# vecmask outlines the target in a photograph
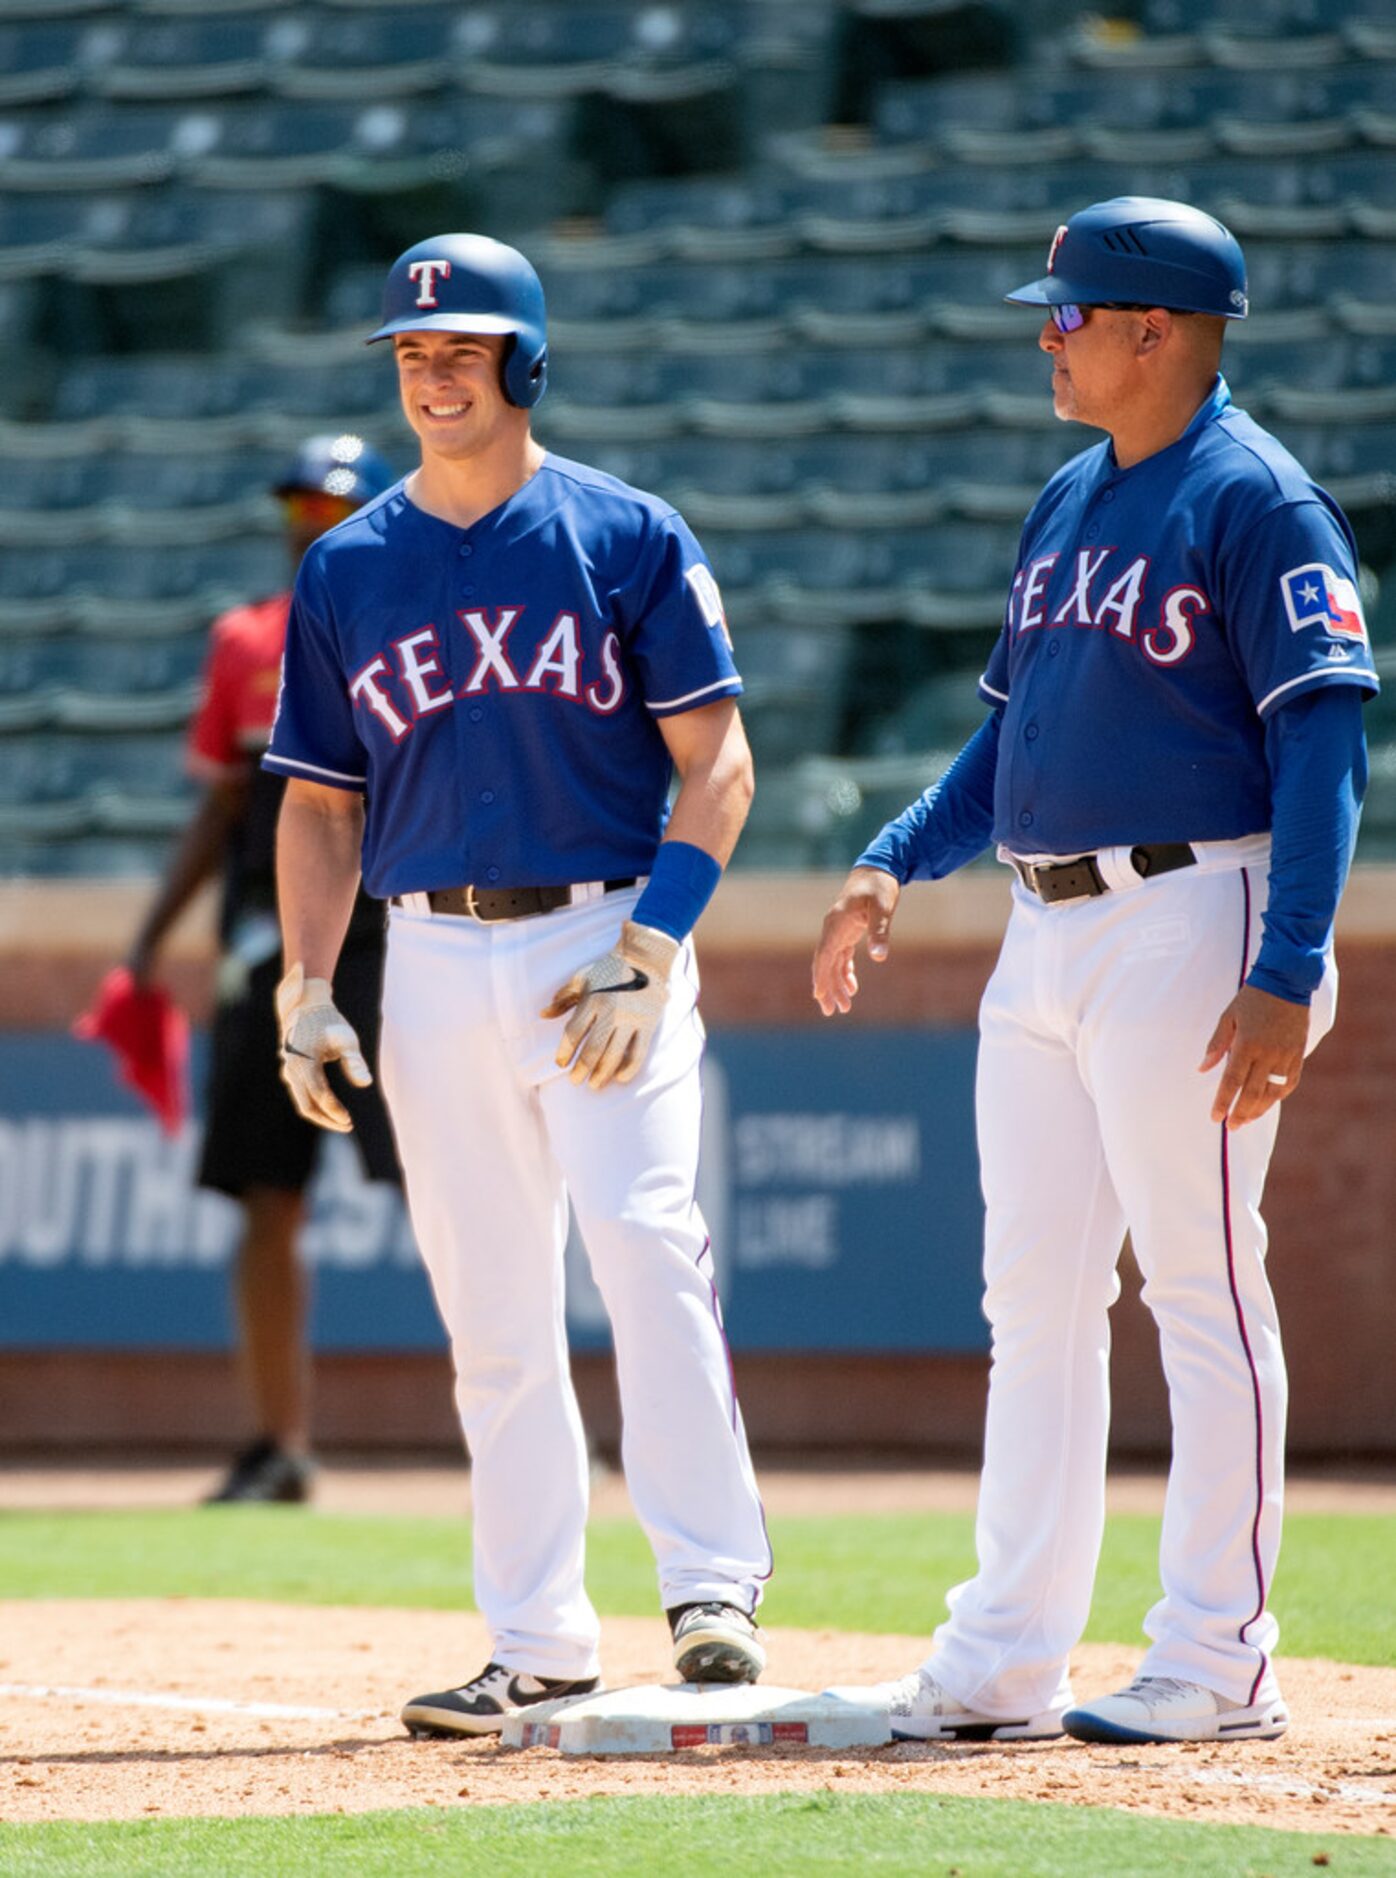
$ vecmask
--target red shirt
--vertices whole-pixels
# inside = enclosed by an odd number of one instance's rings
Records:
[[[289,591],[226,612],[213,623],[204,667],[202,693],[189,731],[188,764],[192,773],[204,781],[244,774],[268,743],[275,713],[291,595]]]

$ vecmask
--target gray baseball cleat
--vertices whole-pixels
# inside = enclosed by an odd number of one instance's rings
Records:
[[[674,1644],[673,1662],[683,1681],[702,1684],[717,1683],[731,1684],[756,1683],[767,1663],[759,1631],[752,1619],[735,1606],[717,1601],[679,1605],[666,1611]]]
[[[400,1718],[413,1736],[427,1740],[499,1733],[507,1717],[537,1703],[598,1692],[602,1686],[599,1677],[577,1680],[541,1678],[491,1661],[473,1680],[452,1690],[422,1695],[405,1704]]]

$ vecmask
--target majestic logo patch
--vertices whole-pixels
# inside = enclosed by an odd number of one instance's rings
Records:
[[[1291,629],[1296,632],[1318,624],[1333,633],[1365,641],[1367,634],[1360,598],[1354,584],[1323,563],[1310,563],[1281,575],[1281,590]]]
[[[1046,270],[1049,275],[1053,274],[1055,270],[1055,261],[1061,245],[1068,231],[1066,225],[1060,225],[1057,229],[1050,244]]]
[[[685,579],[692,590],[708,627],[713,630],[720,630],[730,647],[731,640],[719,587],[710,569],[702,563],[696,563],[685,571]]]

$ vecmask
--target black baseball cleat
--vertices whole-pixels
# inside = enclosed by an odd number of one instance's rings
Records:
[[[501,1732],[507,1717],[525,1708],[548,1701],[594,1693],[601,1689],[600,1679],[562,1680],[542,1678],[490,1661],[481,1673],[464,1685],[448,1691],[422,1695],[405,1704],[400,1718],[414,1738],[441,1739]]]
[[[756,1623],[737,1607],[716,1601],[680,1605],[666,1611],[674,1642],[673,1664],[684,1681],[692,1683],[755,1684],[766,1665],[766,1655]]]
[[[311,1498],[315,1471],[314,1463],[307,1456],[290,1452],[264,1436],[235,1457],[224,1481],[202,1501],[206,1505],[242,1503],[303,1504]]]

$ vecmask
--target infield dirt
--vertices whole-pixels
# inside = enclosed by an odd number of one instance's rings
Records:
[[[396,1715],[406,1697],[470,1677],[488,1654],[484,1629],[474,1614],[270,1605],[253,1601],[147,1600],[0,1603],[0,1819],[15,1822],[362,1811],[417,1805],[503,1804],[596,1795],[802,1791],[927,1792],[1114,1806],[1153,1814],[1342,1834],[1396,1834],[1396,1670],[1290,1659],[1279,1664],[1292,1715],[1291,1731],[1276,1743],[1100,1749],[1073,1744],[905,1745],[838,1754],[792,1747],[693,1750],[658,1758],[565,1759],[544,1748],[510,1753],[493,1742],[416,1743],[403,1734]],[[924,1655],[925,1639],[775,1628],[769,1635],[771,1684],[811,1689],[900,1675]],[[908,1474],[900,1484],[870,1476],[861,1495],[850,1478],[767,1485],[783,1511],[874,1505],[961,1501],[973,1483]],[[606,1619],[603,1662],[609,1685],[672,1681],[662,1619]],[[47,1481],[27,1469],[0,1488],[3,1504],[153,1504],[190,1485],[184,1480],[109,1492],[101,1477]],[[1081,1646],[1073,1660],[1077,1694],[1095,1694],[1126,1682],[1138,1657],[1115,1646]],[[326,1502],[382,1505],[382,1496],[327,1481]],[[435,1511],[456,1510],[464,1476],[453,1469],[448,1503],[437,1477]],[[623,1489],[602,1482],[598,1511],[623,1511]],[[397,1504],[415,1497],[399,1472]]]

